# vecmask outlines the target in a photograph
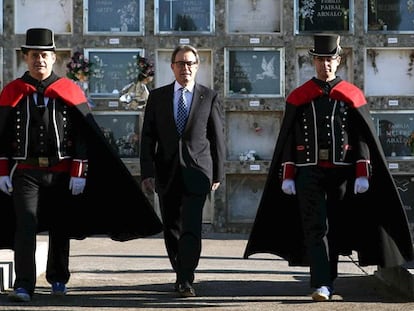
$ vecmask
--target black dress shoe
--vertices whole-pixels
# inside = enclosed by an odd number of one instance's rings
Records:
[[[179,284],[178,285],[178,293],[179,293],[181,297],[194,297],[196,296],[195,291],[192,285],[187,281],[186,282]]]

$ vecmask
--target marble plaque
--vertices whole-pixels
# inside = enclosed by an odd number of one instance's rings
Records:
[[[226,116],[227,144],[227,159],[231,161],[249,161],[249,158],[241,158],[242,156],[253,153],[256,160],[271,160],[279,131],[282,117],[282,112],[254,112],[250,111],[246,112],[237,112],[227,111]]]
[[[226,4],[227,16],[227,29],[229,33],[273,33],[281,31],[281,19],[282,13],[280,0],[227,0]]]
[[[284,93],[284,50],[280,48],[229,48],[225,50],[225,95],[228,97],[240,98],[247,97],[282,97]]]
[[[413,159],[414,155],[414,111],[397,110],[391,111],[372,111],[371,113],[382,147],[387,158],[398,159]]]
[[[349,32],[353,31],[353,17],[354,13],[353,4],[353,0],[295,0],[296,22],[296,33],[311,32],[324,32],[328,31],[343,32]]]
[[[14,28],[16,34],[25,34],[27,29],[37,27],[48,28],[53,29],[56,34],[68,34],[73,32],[73,1],[71,0],[14,0]]]
[[[367,25],[366,29],[371,32],[375,31],[380,32],[409,33],[414,33],[414,1],[410,0],[406,1],[394,0],[365,0],[366,16]]]
[[[254,221],[259,203],[262,195],[266,179],[266,174],[228,174],[226,177],[227,203],[227,221],[230,223],[251,223]]]
[[[140,117],[138,112],[120,111],[95,111],[93,114],[105,137],[110,145],[111,145],[121,158],[139,158],[140,131],[140,123],[139,121]]]
[[[209,34],[214,32],[214,0],[155,0],[155,18],[156,22],[155,29],[155,33],[163,34],[180,33]]]
[[[133,70],[136,66],[136,59],[137,55],[144,56],[143,49],[123,49],[85,49],[85,56],[94,64],[92,69],[93,73],[90,78],[89,85],[90,97],[96,97],[119,98],[121,90],[130,83],[136,80],[136,74]]]
[[[414,96],[414,49],[410,48],[366,48],[365,53],[365,65],[364,78],[365,94],[368,96]]]
[[[84,2],[85,32],[90,34],[95,33],[100,33],[127,35],[135,35],[144,33],[143,27],[144,23],[144,0],[86,0]]]

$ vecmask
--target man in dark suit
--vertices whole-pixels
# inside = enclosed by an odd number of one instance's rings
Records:
[[[175,76],[175,82],[151,91],[146,106],[142,132],[140,161],[143,190],[147,192],[157,191],[164,228],[164,239],[169,258],[176,275],[175,289],[183,297],[195,296],[193,285],[194,273],[199,261],[201,250],[202,212],[207,195],[218,188],[223,177],[225,149],[223,125],[223,112],[222,105],[215,91],[195,82],[200,59],[196,49],[188,44],[176,48],[172,53],[171,66]]]

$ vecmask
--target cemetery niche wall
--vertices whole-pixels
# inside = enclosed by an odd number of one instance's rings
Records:
[[[342,78],[354,83],[364,91],[375,118],[390,170],[396,181],[409,186],[401,191],[410,218],[409,203],[414,196],[411,184],[414,173],[414,157],[411,147],[411,120],[414,91],[414,50],[412,42],[414,11],[414,1],[380,0],[224,0],[118,0],[0,0],[3,10],[0,14],[0,36],[2,40],[0,70],[1,86],[22,74],[26,69],[19,50],[25,39],[25,30],[30,27],[46,27],[54,29],[58,58],[54,68],[60,76],[65,76],[65,65],[75,51],[82,51],[93,63],[98,56],[94,74],[87,82],[91,108],[101,126],[114,145],[122,160],[138,181],[140,177],[139,146],[130,148],[129,138],[140,136],[144,109],[131,110],[119,100],[120,91],[131,79],[130,65],[138,53],[154,62],[155,68],[154,80],[148,85],[150,89],[173,82],[174,78],[170,66],[171,51],[179,44],[191,44],[198,48],[201,58],[197,81],[215,89],[218,93],[225,109],[226,152],[225,177],[220,188],[209,196],[204,211],[203,222],[218,232],[248,232],[255,214],[269,167],[284,111],[286,94],[316,74],[307,52],[312,46],[314,33],[337,33],[341,35],[341,44],[345,51],[338,74]],[[36,20],[31,18],[32,12],[40,12]],[[53,12],[52,16],[41,16],[46,12]]]

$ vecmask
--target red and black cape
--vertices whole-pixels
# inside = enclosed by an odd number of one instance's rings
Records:
[[[79,239],[94,235],[105,235],[117,241],[124,241],[156,234],[162,231],[162,225],[149,201],[140,189],[138,181],[133,177],[116,152],[108,143],[102,133],[92,114],[85,96],[81,89],[68,78],[57,78],[44,91],[45,96],[59,99],[75,109],[75,115],[74,126],[78,126],[82,129],[88,143],[88,161],[89,165],[87,181],[84,194],[79,196],[72,196],[73,201],[69,209],[60,211],[58,219],[53,220],[40,217],[38,228],[39,232],[47,231],[49,222],[58,222],[63,230],[69,237]],[[5,86],[0,96],[0,136],[8,129],[6,125],[9,114],[16,105],[26,96],[36,91],[36,87],[22,79],[16,79]],[[11,197],[0,191],[0,248],[13,248],[14,220],[14,214]],[[44,211],[51,208],[59,209],[59,198],[48,197],[41,198],[40,212],[47,215]]]
[[[389,170],[369,112],[369,107],[361,90],[352,84],[341,80],[331,91],[329,96],[347,103],[356,110],[358,118],[358,127],[360,131],[366,138],[370,151],[372,170],[369,190],[363,194],[353,195],[353,184],[349,189],[343,207],[338,211],[341,215],[340,234],[337,241],[340,254],[348,255],[353,251],[357,251],[360,266],[377,265],[383,267],[396,266],[413,259],[413,246],[407,219],[401,199]],[[284,117],[274,152],[268,175],[255,219],[244,254],[244,259],[256,253],[270,253],[281,257],[288,261],[290,265],[308,265],[304,238],[296,196],[290,196],[283,193],[281,189],[281,182],[279,175],[281,164],[281,155],[288,135],[292,128],[297,115],[299,106],[310,103],[314,99],[322,95],[323,91],[314,80],[310,80],[294,91],[288,96]]]

